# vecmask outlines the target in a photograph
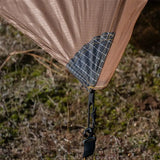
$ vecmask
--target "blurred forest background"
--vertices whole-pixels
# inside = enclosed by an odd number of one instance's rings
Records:
[[[88,93],[75,78],[32,41],[7,23],[2,19],[0,19],[0,67],[11,52],[12,54],[0,72],[0,160],[74,160],[82,159],[83,147],[83,132],[87,124],[87,109]],[[136,24],[131,40],[115,73],[107,88],[96,92],[97,120],[96,133],[97,131],[97,138],[95,155],[88,159],[105,160],[156,160],[160,159],[160,3],[150,1],[146,6]],[[25,52],[13,52],[15,51],[27,51]]]

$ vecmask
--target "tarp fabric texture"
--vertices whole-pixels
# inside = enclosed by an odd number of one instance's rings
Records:
[[[147,2],[147,0],[0,0],[0,16],[31,38],[43,49],[59,62],[67,67],[70,72],[86,87],[90,88],[99,89],[106,87],[114,72],[117,66],[118,65],[131,36],[135,23],[142,10]]]

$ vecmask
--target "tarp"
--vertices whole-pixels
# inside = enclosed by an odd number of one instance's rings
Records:
[[[25,34],[31,38],[40,46],[54,58],[62,64],[66,66],[71,73],[86,87],[90,88],[99,89],[106,87],[114,72],[120,60],[132,33],[136,21],[147,0],[0,0],[0,16],[1,16]]]

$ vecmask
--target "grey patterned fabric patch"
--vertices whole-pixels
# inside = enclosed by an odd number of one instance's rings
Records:
[[[113,32],[106,32],[101,35],[102,36],[97,36],[93,38],[90,42],[84,45],[75,55],[69,62],[66,67],[67,67],[70,72],[86,87],[91,86],[95,86],[97,82],[102,69],[107,55],[111,46],[112,42],[114,38],[115,33]]]

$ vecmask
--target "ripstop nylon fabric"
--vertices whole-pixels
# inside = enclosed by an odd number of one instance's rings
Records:
[[[98,71],[98,77],[95,82],[89,82],[88,84],[95,89],[99,89],[103,88],[107,85],[117,66],[131,35],[134,25],[141,11],[146,4],[147,0],[0,0],[0,16],[5,19],[25,34],[32,38],[35,42],[51,55],[54,58],[62,64],[66,66],[68,64],[76,57],[78,52],[82,52],[84,45],[88,44],[94,37],[100,36],[104,33],[114,32],[115,34],[113,42],[110,49],[104,51],[105,56],[106,54],[104,65],[101,71]],[[84,55],[89,53],[83,52]],[[100,55],[98,52],[93,52]],[[76,70],[77,68],[73,69]]]
[[[69,62],[67,65],[68,70],[82,83],[84,87],[95,86],[96,84],[98,79],[104,64],[107,54],[108,53],[112,43],[114,36],[114,32],[106,32],[99,36],[94,37],[89,43],[84,45]]]

